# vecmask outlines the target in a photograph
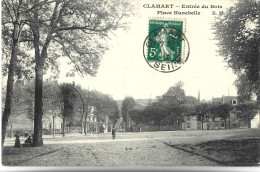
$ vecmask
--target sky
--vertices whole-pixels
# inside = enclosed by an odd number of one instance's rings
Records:
[[[203,5],[222,5],[222,9],[193,9],[195,8],[183,9],[179,8],[178,11],[200,11],[201,15],[197,16],[177,15],[157,15],[157,9],[151,9],[143,8],[143,4],[152,4],[153,2],[143,1],[135,4],[139,9],[135,16],[131,20],[128,31],[117,31],[110,41],[108,41],[110,48],[104,55],[101,61],[96,77],[87,77],[83,78],[78,76],[71,78],[65,77],[67,70],[69,67],[65,65],[66,59],[62,59],[61,66],[62,64],[59,82],[70,82],[74,81],[85,89],[96,90],[110,95],[116,100],[122,100],[127,96],[131,96],[136,99],[149,98],[155,98],[165,93],[170,87],[175,85],[179,81],[183,82],[186,95],[197,97],[200,90],[200,99],[210,100],[214,97],[220,97],[223,95],[230,95],[235,96],[237,91],[233,83],[237,77],[223,60],[223,57],[219,56],[217,52],[218,48],[215,41],[213,40],[214,36],[211,29],[211,23],[215,22],[211,11],[223,11],[233,3],[230,1],[217,1],[209,1],[206,3],[202,1],[196,1],[196,4],[201,6]],[[169,73],[162,73],[155,70],[147,64],[143,56],[143,44],[144,40],[148,34],[148,21],[151,17],[176,19],[181,18],[186,18],[186,30],[185,34],[190,44],[190,55],[188,61],[179,70]],[[179,5],[184,4],[188,5],[195,1],[174,1],[175,5]],[[162,11],[175,11],[177,8],[172,9],[165,9]],[[163,1],[166,5],[167,2],[172,3],[173,1]],[[154,1],[155,4],[161,1]]]
[[[64,58],[60,59],[60,70],[59,83],[76,81],[75,83],[85,89],[96,90],[110,95],[116,100],[122,100],[127,96],[131,96],[135,99],[153,99],[163,94],[172,86],[181,80],[184,84],[185,95],[197,97],[200,90],[200,99],[210,100],[214,97],[220,97],[223,95],[236,95],[236,89],[233,83],[236,78],[231,69],[227,67],[223,59],[216,51],[219,48],[215,45],[216,41],[213,40],[214,35],[212,34],[211,25],[214,21],[214,17],[211,11],[225,11],[226,8],[233,4],[233,1],[212,1],[214,0],[204,1],[200,0],[196,1],[189,0],[183,1],[178,0],[172,1],[167,0],[161,1],[155,0],[153,1],[143,0],[132,3],[137,7],[135,16],[131,18],[128,24],[129,28],[127,31],[121,30],[114,32],[115,35],[111,35],[111,39],[108,42],[110,48],[103,56],[96,77],[81,77],[77,75],[73,78],[66,77],[66,73],[69,72],[70,66],[67,66],[68,59]],[[148,24],[149,18],[162,18],[172,20],[178,20],[178,18],[186,18],[186,31],[184,32],[190,44],[190,55],[188,61],[179,70],[169,73],[162,73],[155,70],[147,64],[143,56],[143,43],[148,33]],[[223,8],[211,8],[205,9],[185,8],[161,9],[143,8],[143,4],[163,4],[168,3],[181,6],[182,4],[189,5],[221,5]],[[181,12],[184,11],[199,11],[201,15],[157,15],[158,10],[169,12],[177,10]],[[47,74],[44,78],[48,78]]]

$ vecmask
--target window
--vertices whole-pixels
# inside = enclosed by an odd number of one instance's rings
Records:
[[[190,128],[190,123],[187,123],[187,128]]]
[[[232,100],[232,104],[235,105],[237,104],[237,101],[236,100]]]
[[[221,127],[224,127],[224,122],[221,122]]]

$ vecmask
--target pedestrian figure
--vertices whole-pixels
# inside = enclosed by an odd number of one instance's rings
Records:
[[[28,136],[27,128],[24,135],[25,137],[29,137]]]
[[[30,136],[25,140],[25,144],[31,144],[32,142],[31,136]]]
[[[21,146],[19,138],[19,134],[18,131],[15,135],[16,139],[15,138],[15,143],[14,147],[17,148],[21,148]]]
[[[113,139],[115,139],[116,133],[116,129],[115,126],[112,130],[112,135]]]

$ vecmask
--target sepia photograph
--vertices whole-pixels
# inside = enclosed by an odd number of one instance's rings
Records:
[[[217,171],[234,170],[259,171],[260,162],[260,0],[74,0],[1,0],[1,104],[2,110],[1,125],[1,171],[75,171],[79,170],[124,171]]]

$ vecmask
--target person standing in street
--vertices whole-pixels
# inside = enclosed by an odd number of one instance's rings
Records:
[[[113,139],[115,139],[116,133],[116,126],[114,126],[114,128],[112,130],[112,135]]]
[[[21,148],[21,146],[19,136],[20,138],[18,130],[15,135],[16,139],[15,138],[15,143],[14,148]]]

